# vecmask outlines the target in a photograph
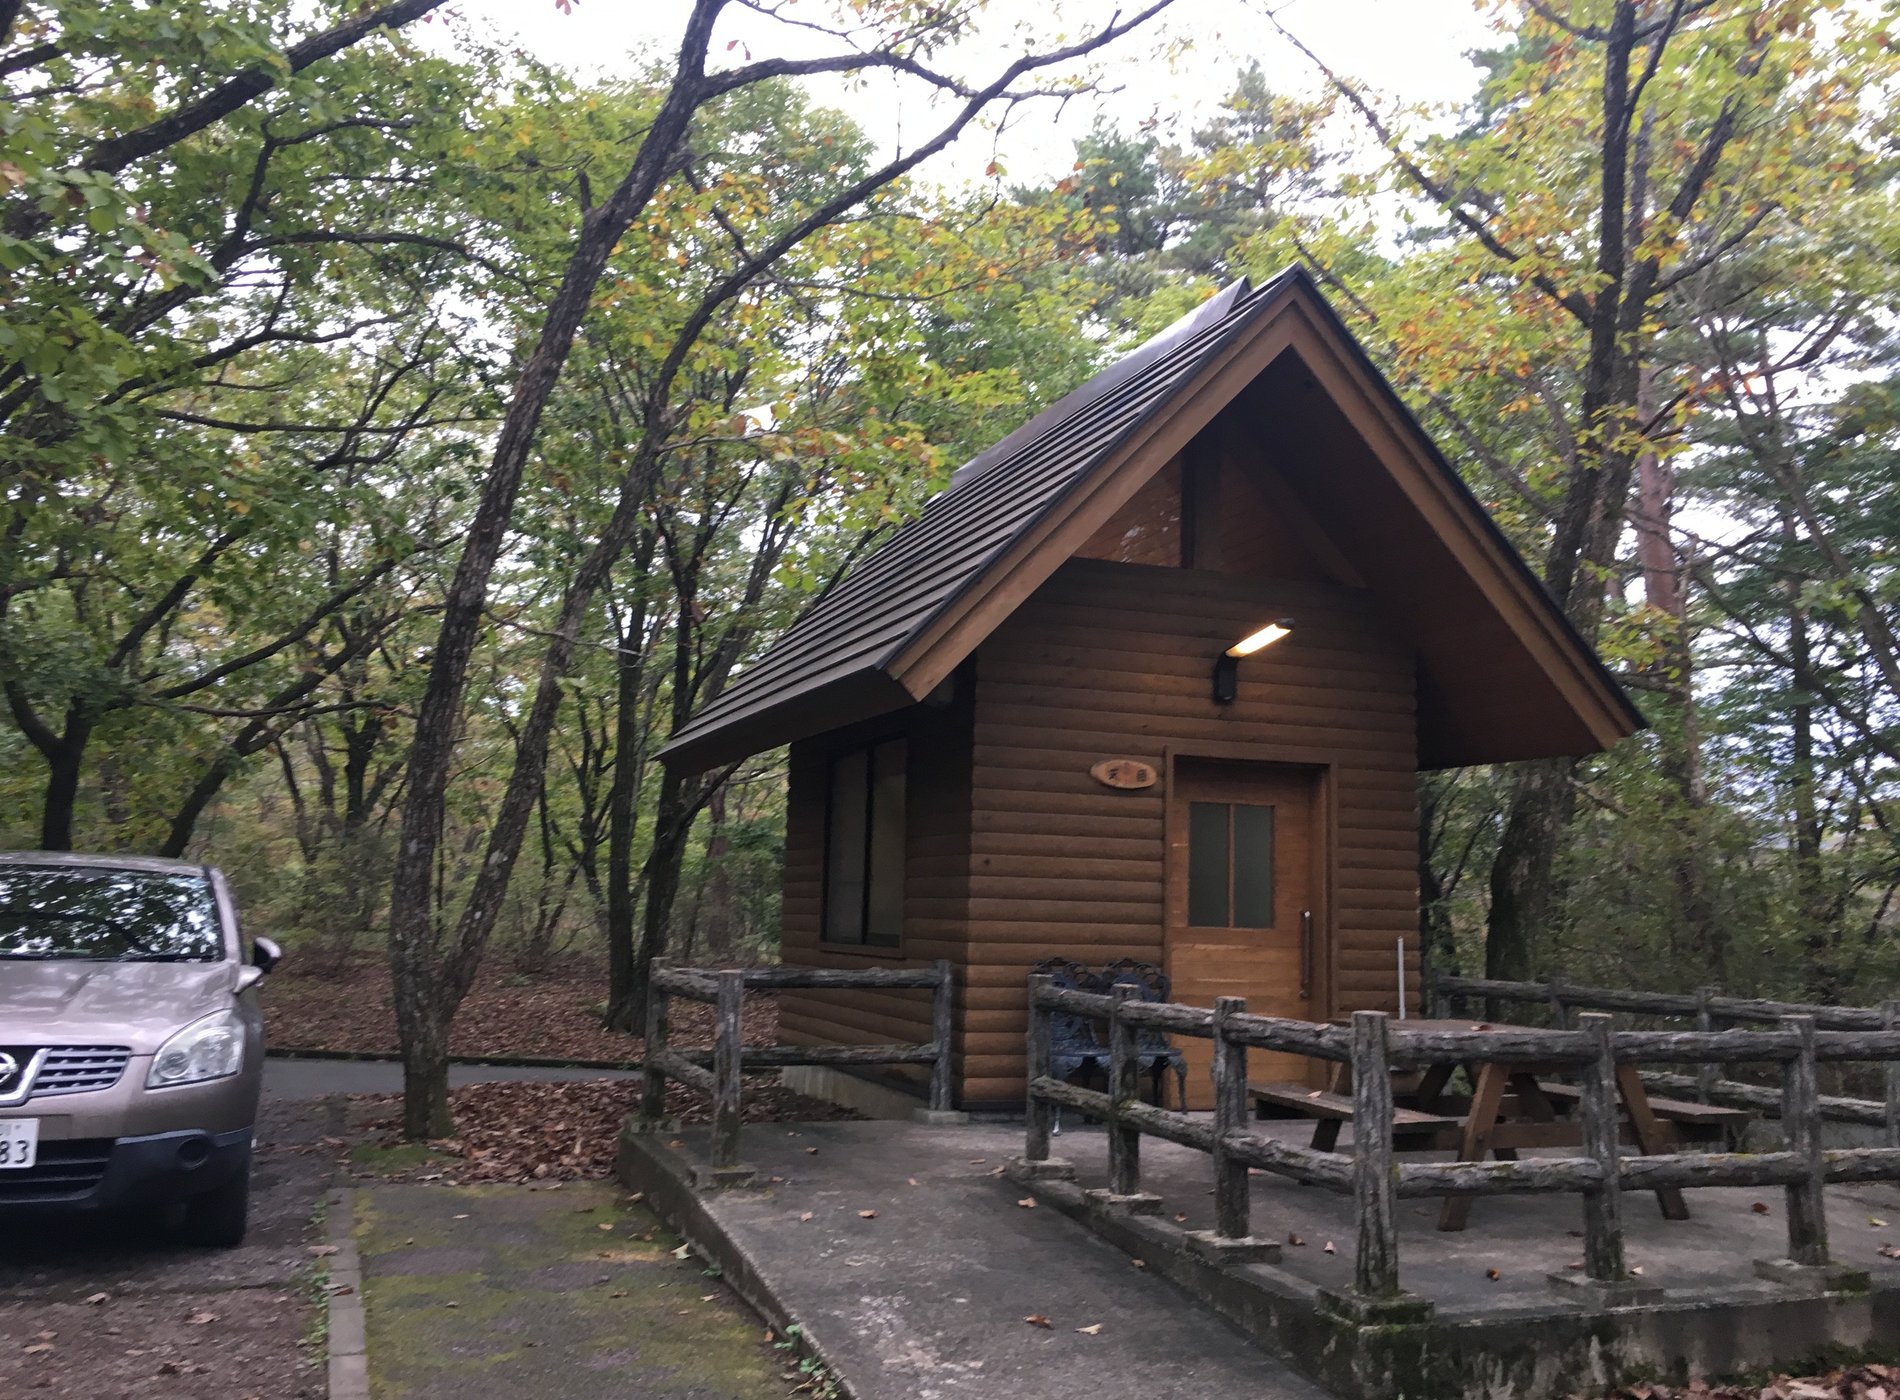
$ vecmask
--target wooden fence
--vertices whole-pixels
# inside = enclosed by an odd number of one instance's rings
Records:
[[[1692,1019],[1698,1032],[1708,1033],[1735,1026],[1777,1024],[1792,1016],[1810,1017],[1818,1031],[1900,1031],[1900,1000],[1891,1000],[1876,1008],[1832,1006],[1724,996],[1707,986],[1692,994],[1656,993],[1573,985],[1562,981],[1522,982],[1448,976],[1427,968],[1425,979],[1426,1006],[1431,1017],[1448,1018],[1460,1002],[1515,1003],[1543,1007],[1554,1027],[1569,1027],[1577,1011],[1615,1012],[1647,1017]],[[1778,1111],[1781,1095],[1773,1088],[1726,1078],[1727,1063],[1713,1061],[1699,1065],[1693,1078],[1671,1073],[1646,1073],[1645,1081],[1667,1093],[1696,1097],[1702,1102],[1757,1110],[1772,1115]],[[1887,1062],[1882,1101],[1827,1095],[1820,1096],[1822,1118],[1884,1128],[1886,1146],[1900,1148],[1900,1061]]]
[[[668,1077],[705,1092],[713,1102],[711,1162],[715,1168],[736,1167],[742,1112],[742,1076],[749,1071],[795,1066],[930,1064],[929,1107],[940,1110],[950,1109],[954,981],[950,962],[941,959],[928,969],[815,969],[784,967],[720,970],[654,965],[647,1011],[641,1119],[654,1124],[665,1118],[665,1084]],[[932,993],[932,1041],[918,1044],[744,1046],[743,1042],[743,1000],[746,989],[795,989],[923,989]],[[675,996],[715,1006],[715,1040],[711,1052],[673,1049],[668,1042],[668,1003]]]
[[[1105,1120],[1111,1198],[1141,1198],[1140,1139],[1151,1135],[1206,1153],[1212,1158],[1215,1204],[1211,1247],[1252,1248],[1249,1167],[1352,1196],[1358,1224],[1353,1290],[1363,1301],[1389,1300],[1399,1295],[1397,1204],[1399,1198],[1565,1191],[1582,1196],[1585,1276],[1607,1284],[1627,1278],[1619,1200],[1623,1192],[1714,1186],[1786,1188],[1789,1258],[1798,1265],[1830,1263],[1822,1192],[1826,1183],[1900,1180],[1900,1148],[1823,1149],[1816,1066],[1827,1061],[1900,1061],[1900,1030],[1818,1030],[1813,1015],[1782,1016],[1778,1029],[1675,1032],[1615,1031],[1607,1013],[1581,1013],[1576,1028],[1515,1032],[1412,1029],[1380,1012],[1357,1012],[1348,1028],[1249,1014],[1243,998],[1221,997],[1213,1009],[1135,1000],[1135,988],[1116,987],[1112,996],[1063,990],[1041,974],[1029,979],[1027,1163],[1049,1160],[1053,1110],[1066,1106]],[[1580,1081],[1581,1155],[1508,1161],[1399,1163],[1393,1156],[1393,1070],[1464,1064],[1481,1060],[1572,1066]],[[1619,1156],[1618,1064],[1725,1062],[1772,1062],[1784,1068],[1779,1104],[1786,1140],[1780,1152]],[[1354,1143],[1350,1157],[1279,1142],[1254,1131],[1247,1114],[1247,1055],[1251,1048],[1346,1063],[1352,1068]],[[1137,1031],[1148,1029],[1212,1040],[1215,1107],[1211,1120],[1139,1101]],[[1106,1021],[1109,1090],[1091,1091],[1051,1076],[1052,1013],[1059,1011]]]

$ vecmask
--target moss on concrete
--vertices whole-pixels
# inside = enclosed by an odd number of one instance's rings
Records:
[[[355,1226],[363,1260],[372,1393],[380,1400],[421,1400],[475,1394],[593,1397],[638,1396],[662,1400],[775,1400],[786,1394],[781,1365],[757,1320],[693,1260],[674,1257],[678,1240],[649,1213],[605,1186],[582,1185],[555,1191],[510,1187],[383,1186],[359,1192]]]

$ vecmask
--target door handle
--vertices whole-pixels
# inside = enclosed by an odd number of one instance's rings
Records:
[[[1311,995],[1314,950],[1313,945],[1313,918],[1311,909],[1303,909],[1300,916],[1301,927],[1300,980],[1299,995],[1302,1000],[1309,1000]]]

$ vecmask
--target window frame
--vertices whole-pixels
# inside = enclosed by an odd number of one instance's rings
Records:
[[[902,953],[908,858],[909,757],[907,739],[902,735],[886,735],[833,752],[825,762],[820,820],[823,833],[818,941],[828,948],[888,956]],[[861,830],[856,868],[857,906],[850,932],[835,931],[833,915],[836,909],[836,812],[839,767],[856,759],[863,762]],[[880,754],[894,754],[897,767],[896,828],[894,849],[880,842],[880,786],[891,780]],[[895,908],[895,927],[884,929],[872,915],[880,891]],[[894,868],[880,868],[879,850],[886,851],[885,858]],[[883,835],[889,841],[888,814]]]

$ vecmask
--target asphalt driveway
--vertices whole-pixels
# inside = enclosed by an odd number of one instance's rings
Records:
[[[186,1247],[172,1238],[164,1218],[58,1222],[0,1228],[0,1395],[105,1400],[156,1397],[214,1400],[319,1400],[323,1395],[321,1205],[347,1139],[345,1094],[398,1092],[401,1067],[389,1061],[272,1060],[267,1063],[253,1174],[250,1226],[245,1245],[225,1251]],[[453,1083],[617,1077],[605,1072],[457,1065]]]
[[[342,1142],[342,1100],[290,1100],[267,1094],[260,1116],[249,1231],[245,1245],[230,1250],[191,1249],[172,1240],[162,1219],[60,1222],[0,1231],[0,1394],[104,1400],[108,1397],[315,1400],[326,1392],[319,1339],[317,1211]]]

